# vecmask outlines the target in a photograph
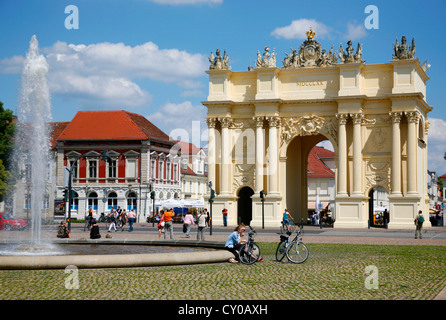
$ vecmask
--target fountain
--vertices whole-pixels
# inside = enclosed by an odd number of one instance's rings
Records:
[[[25,244],[13,244],[8,248],[15,253],[20,252],[33,255],[43,254],[54,251],[54,246],[43,241],[41,237],[42,210],[45,193],[50,192],[47,189],[50,185],[50,157],[49,152],[50,148],[48,123],[52,120],[51,111],[50,95],[46,77],[49,67],[45,57],[39,53],[38,40],[34,34],[31,39],[29,47],[23,67],[18,108],[18,121],[16,126],[15,141],[12,160],[13,164],[14,176],[20,177],[25,173],[27,184],[28,208],[30,230],[29,239],[18,239]],[[15,192],[14,198],[26,192],[14,181],[14,185],[11,189]],[[14,211],[18,208],[23,208],[15,204]]]
[[[183,246],[218,249],[222,249],[224,244],[211,242],[178,241],[168,242],[164,241],[132,240],[115,240],[111,242],[106,239],[95,240],[85,239],[76,240],[72,239],[41,239],[42,204],[45,192],[49,192],[46,187],[51,185],[49,165],[51,160],[49,152],[50,148],[48,123],[51,119],[51,107],[49,90],[46,78],[49,67],[44,56],[40,54],[36,36],[33,35],[23,68],[17,127],[13,159],[18,162],[13,166],[21,170],[28,168],[31,202],[31,228],[30,239],[16,239],[7,243],[6,249],[0,248],[0,269],[33,269],[64,268],[70,264],[82,268],[115,267],[126,267],[223,262],[233,255],[225,250],[185,252],[138,254],[133,253],[125,254],[111,254],[105,250],[99,250],[97,254],[89,255],[84,253],[71,255],[63,249],[64,245],[78,244],[87,245],[116,244],[121,245]],[[24,192],[22,189],[15,192]]]

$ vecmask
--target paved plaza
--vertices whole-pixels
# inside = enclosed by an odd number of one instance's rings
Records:
[[[78,269],[78,288],[66,288],[68,275],[65,270],[0,270],[1,300],[97,300],[199,300],[320,300],[419,300],[446,299],[446,228],[442,227],[427,229],[422,240],[414,239],[414,230],[365,229],[361,230],[322,228],[305,225],[303,238],[310,251],[310,257],[304,264],[298,265],[287,262],[275,262],[274,255],[279,237],[278,230],[258,228],[256,239],[260,244],[265,261],[249,266],[238,264],[223,263],[177,266],[95,269]],[[112,239],[133,240],[158,239],[157,230],[149,223],[135,224],[135,232],[110,232]],[[379,288],[375,290],[364,289],[366,278],[365,269],[369,265],[376,266],[379,271]],[[214,227],[211,236],[207,228],[205,241],[224,242],[234,227]],[[79,223],[72,225],[71,239],[88,238],[88,234]],[[55,238],[56,225],[44,226],[43,237]],[[176,241],[189,241],[182,232],[181,224],[174,227]],[[18,232],[0,231],[0,240],[12,239]],[[101,226],[102,242],[107,243],[105,227]],[[192,227],[191,239],[195,238],[196,227]],[[18,234],[26,235],[27,231]]]

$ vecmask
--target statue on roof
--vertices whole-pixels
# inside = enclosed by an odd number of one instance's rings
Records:
[[[362,45],[358,42],[356,53],[354,53],[354,48],[350,39],[347,43],[347,47],[344,52],[344,49],[341,42],[340,47],[339,56],[341,64],[342,63],[364,63],[365,61],[361,59],[362,55]]]
[[[272,68],[276,67],[276,56],[275,49],[273,49],[273,51],[270,55],[269,50],[270,50],[268,46],[266,46],[264,50],[263,57],[258,50],[257,57],[257,59],[255,63],[256,67],[259,68]]]
[[[333,46],[328,53],[321,46],[314,38],[316,32],[311,29],[306,32],[307,38],[301,45],[298,52],[291,48],[292,52],[289,56],[286,52],[286,56],[283,62],[284,68],[311,67],[317,66],[318,67],[325,67],[330,66],[337,63],[337,58],[336,54],[333,54]]]
[[[209,70],[230,70],[231,68],[229,65],[229,58],[225,49],[223,56],[221,56],[221,54],[220,49],[217,49],[215,58],[213,54],[211,51],[211,55],[208,57],[210,64]]]
[[[393,44],[394,51],[393,58],[394,60],[398,60],[413,59],[415,55],[415,47],[414,38],[412,39],[412,43],[410,47],[409,46],[406,42],[406,37],[402,35],[401,44],[398,43],[398,39],[396,39],[396,43]]]

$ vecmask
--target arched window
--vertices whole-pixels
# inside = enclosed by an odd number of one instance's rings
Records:
[[[98,207],[98,197],[96,192],[90,192],[87,197],[88,205],[88,210],[91,207],[95,211],[97,211]]]
[[[113,207],[116,211],[117,205],[117,194],[114,192],[110,192],[108,195],[108,210],[109,210]]]
[[[78,210],[79,200],[79,196],[77,192],[73,192],[72,194],[71,203],[71,210],[77,211]]]
[[[129,211],[133,209],[136,213],[137,207],[137,197],[136,193],[132,191],[133,192],[129,192],[127,196],[127,210]]]

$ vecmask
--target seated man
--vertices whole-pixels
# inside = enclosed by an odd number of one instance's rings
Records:
[[[66,226],[66,222],[64,221],[62,221],[59,226],[58,229],[57,237],[60,238],[69,238],[69,232],[70,232]]]

